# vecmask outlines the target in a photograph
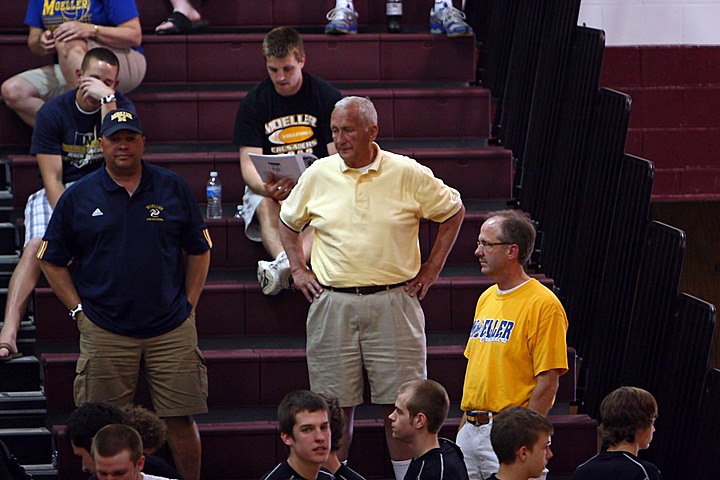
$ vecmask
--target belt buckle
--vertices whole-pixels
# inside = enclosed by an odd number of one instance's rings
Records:
[[[490,423],[490,416],[489,412],[477,411],[473,413],[475,414],[470,414],[470,412],[466,413],[467,422],[473,425],[478,426],[486,425]],[[482,417],[483,422],[479,421]]]

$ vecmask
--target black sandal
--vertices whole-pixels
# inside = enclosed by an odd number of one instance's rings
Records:
[[[196,21],[191,21],[187,16],[182,13],[174,10],[163,23],[167,22],[171,24],[171,27],[163,30],[155,30],[155,33],[159,35],[174,35],[187,34],[195,32],[205,28],[209,25],[209,21],[203,19]]]

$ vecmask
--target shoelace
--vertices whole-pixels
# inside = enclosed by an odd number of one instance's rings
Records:
[[[339,8],[334,8],[329,11],[326,15],[326,19],[330,21],[335,20],[335,14],[337,13],[340,18],[345,18],[349,20],[353,17],[353,10],[345,7],[341,7]]]
[[[444,13],[441,17],[442,25],[449,25],[454,23],[463,22],[466,17],[463,11],[451,6],[444,9]]]

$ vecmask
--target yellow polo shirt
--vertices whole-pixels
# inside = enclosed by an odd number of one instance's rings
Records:
[[[462,205],[459,193],[434,176],[431,170],[411,158],[383,151],[375,144],[378,154],[365,173],[348,167],[338,154],[318,160],[304,172],[287,200],[283,202],[280,213],[281,222],[298,233],[308,225],[316,228],[311,256],[313,270],[320,284],[339,287],[381,285],[399,283],[414,277],[420,269],[421,262],[418,236],[419,224],[422,217],[441,224],[459,211]]]

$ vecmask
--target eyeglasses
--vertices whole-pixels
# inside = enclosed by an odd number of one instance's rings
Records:
[[[489,249],[495,246],[502,245],[511,245],[514,243],[506,242],[494,242],[478,241],[477,244],[478,247],[482,247],[484,249]]]

